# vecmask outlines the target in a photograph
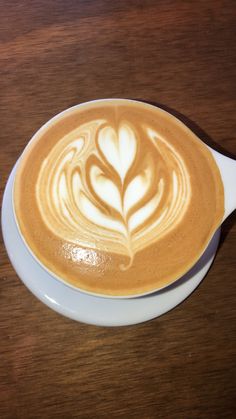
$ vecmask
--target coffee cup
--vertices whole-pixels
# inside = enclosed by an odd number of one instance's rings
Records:
[[[232,186],[236,173],[236,162],[205,145],[199,138],[181,122],[168,112],[149,104],[127,99],[104,99],[89,102],[72,107],[54,117],[38,130],[25,149],[17,164],[12,198],[16,224],[22,239],[35,260],[56,279],[77,290],[94,295],[111,298],[129,298],[149,294],[166,287],[180,278],[199,260],[217,229],[225,219],[236,207],[236,196],[232,192]]]

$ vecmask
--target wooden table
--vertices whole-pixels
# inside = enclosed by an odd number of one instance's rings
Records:
[[[173,1],[155,0],[125,1],[27,0],[11,2],[0,0],[0,162],[1,196],[12,166],[34,132],[53,115],[75,104],[96,98],[121,97],[140,99],[161,104],[185,121],[202,139],[227,155],[236,156],[236,1]],[[221,242],[215,262],[207,276],[195,293],[176,309],[160,318],[137,326],[118,328],[103,328],[77,323],[55,313],[38,301],[23,285],[12,268],[2,244],[0,250],[0,288],[1,296],[0,334],[1,340],[0,369],[0,418],[128,418],[192,419],[197,418],[234,418],[236,315],[235,305],[236,299],[236,227],[234,214],[224,223]]]

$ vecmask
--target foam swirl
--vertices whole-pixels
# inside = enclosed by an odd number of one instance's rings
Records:
[[[191,188],[188,171],[182,158],[175,148],[149,126],[139,126],[139,132],[130,122],[120,121],[115,127],[106,119],[97,119],[82,125],[62,138],[51,150],[49,154],[42,163],[36,185],[36,194],[37,202],[43,221],[54,234],[69,242],[78,244],[82,247],[117,253],[129,257],[127,263],[119,268],[126,269],[132,265],[133,259],[137,252],[157,241],[180,222],[187,209],[191,195]]]

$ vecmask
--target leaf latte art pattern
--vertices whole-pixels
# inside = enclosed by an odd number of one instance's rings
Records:
[[[157,241],[177,225],[183,217],[188,206],[191,195],[191,187],[188,172],[183,160],[174,147],[149,126],[134,127],[130,122],[121,121],[115,126],[103,119],[97,119],[82,125],[62,138],[51,150],[49,154],[42,164],[37,181],[36,190],[37,203],[43,220],[47,227],[57,236],[86,248],[90,248],[126,256],[128,261],[119,267],[124,270],[130,267],[137,252]]]

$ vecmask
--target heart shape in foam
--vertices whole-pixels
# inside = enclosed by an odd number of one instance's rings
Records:
[[[137,143],[134,132],[129,125],[123,123],[119,128],[117,133],[114,128],[110,126],[106,126],[99,130],[98,137],[98,141],[99,147],[104,157],[107,161],[116,171],[119,175],[121,180],[123,182],[135,158],[137,150]]]

